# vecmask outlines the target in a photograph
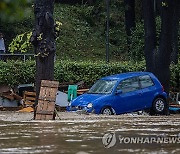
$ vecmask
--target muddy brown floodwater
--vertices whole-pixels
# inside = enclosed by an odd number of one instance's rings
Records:
[[[134,114],[130,114],[114,116],[92,115],[80,115],[76,113],[69,113],[63,112],[59,113],[61,120],[57,119],[54,121],[36,121],[32,120],[33,114],[31,113],[5,112],[0,111],[0,153],[19,153],[50,153],[54,154],[58,153],[83,154],[95,153],[112,154],[120,153],[124,154],[129,153],[150,153],[154,154],[159,153],[159,154],[163,153],[167,154],[172,153],[180,154],[180,115],[160,116],[138,115]]]

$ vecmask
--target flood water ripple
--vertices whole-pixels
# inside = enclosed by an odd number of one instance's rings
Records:
[[[170,153],[179,154],[180,152],[180,143],[122,143],[121,142],[123,138],[127,137],[126,142],[128,141],[128,138],[141,137],[145,138],[168,137],[177,137],[180,133],[180,115],[166,116],[132,116],[126,115],[103,117],[105,116],[89,115],[82,115],[79,117],[74,118],[74,114],[67,118],[66,115],[62,115],[62,120],[48,121],[38,121],[28,120],[24,119],[19,121],[0,120],[0,153],[10,153],[14,154],[25,153],[70,153],[81,154],[102,153],[106,154],[123,153],[143,153],[141,154],[148,153],[162,153],[166,154]],[[115,139],[116,143],[111,142],[108,146],[104,144],[102,140],[104,135],[110,133],[115,134]],[[111,143],[113,146],[109,147]]]

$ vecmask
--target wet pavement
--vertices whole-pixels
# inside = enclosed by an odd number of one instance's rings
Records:
[[[52,154],[61,153],[73,153],[77,154],[100,153],[110,154],[119,153],[153,153],[175,153],[180,154],[180,115],[160,116],[155,116],[131,114],[114,116],[92,115],[88,115],[72,113],[59,113],[61,120],[57,119],[54,121],[32,121],[33,113],[1,112],[0,113],[0,153],[54,153]],[[155,141],[159,138],[164,139],[159,142]],[[133,139],[139,139],[137,140],[132,140]]]

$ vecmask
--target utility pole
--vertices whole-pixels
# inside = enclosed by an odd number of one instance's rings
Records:
[[[154,0],[154,12],[156,15],[156,0]]]
[[[109,8],[110,0],[106,0],[106,9],[107,7],[106,12],[106,62],[109,63],[109,19],[110,13]]]

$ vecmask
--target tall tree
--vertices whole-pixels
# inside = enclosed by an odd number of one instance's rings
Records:
[[[47,80],[53,80],[54,78],[54,59],[56,47],[55,46],[55,41],[54,22],[53,18],[54,4],[54,0],[35,0],[34,10],[35,18],[35,23],[33,33],[31,38],[31,42],[32,42],[34,46],[34,50],[36,57],[36,91],[37,97],[38,99],[40,88],[40,82],[42,79]]]
[[[180,4],[175,2],[176,4],[173,9],[173,25],[172,40],[171,45],[172,43],[172,48],[171,61],[172,63],[177,64],[178,62],[178,55],[179,51],[178,46],[178,35],[179,27],[180,11],[180,6],[179,6]],[[164,4],[164,1],[160,0],[154,0],[155,8],[154,6],[156,14],[156,15],[160,15],[160,17],[163,11],[161,10],[163,9],[162,4]]]
[[[171,56],[171,61],[175,64],[179,63],[178,62],[178,55],[179,51],[178,46],[178,37],[179,27],[180,11],[180,3],[178,2],[173,11],[173,25],[172,40],[172,51],[173,49]]]
[[[170,63],[171,59],[170,59],[172,52],[172,41],[173,27],[174,29],[173,22],[174,24],[173,16],[174,10],[177,4],[178,6],[180,2],[177,0],[162,0],[161,7],[161,26],[160,43],[158,48],[156,47],[157,45],[156,37],[155,18],[153,11],[153,0],[149,0],[147,1],[143,1],[144,18],[145,34],[145,54],[147,70],[153,72],[159,79],[164,87],[165,91],[169,93],[170,73]]]
[[[147,71],[152,72],[154,72],[154,53],[156,50],[156,26],[155,21],[154,8],[153,3],[154,5],[154,0],[143,0],[143,13],[144,21],[145,37],[145,48],[144,53],[145,51],[146,67]]]
[[[125,24],[126,32],[128,36],[131,36],[131,31],[134,27],[135,29],[136,24],[135,23],[135,0],[124,0],[125,10]]]
[[[130,50],[131,40],[132,30],[135,29],[136,25],[135,20],[135,0],[124,0],[125,12],[125,28],[127,36],[127,41],[128,49],[128,53]]]
[[[172,43],[173,25],[173,12],[179,0],[163,0],[162,3],[161,24],[161,30],[160,41],[158,57],[157,56],[155,71],[156,75],[158,76],[164,87],[167,93],[168,91],[169,93],[170,73],[170,59],[172,51]]]

